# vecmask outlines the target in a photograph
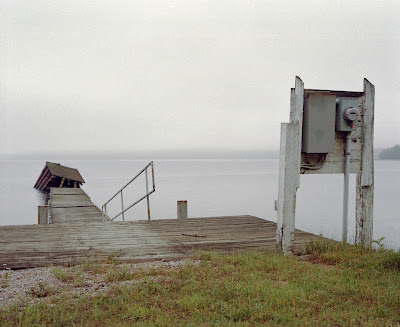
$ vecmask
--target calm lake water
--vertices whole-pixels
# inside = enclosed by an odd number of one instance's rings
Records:
[[[276,222],[276,213],[274,209],[274,201],[277,197],[279,160],[274,159],[230,160],[199,160],[154,160],[156,191],[150,198],[152,219],[176,218],[176,201],[181,200],[188,200],[189,217],[225,216],[230,215],[253,215]],[[302,175],[300,188],[297,195],[296,227],[314,233],[337,239],[341,237],[343,175]],[[32,188],[46,163],[41,160],[2,160],[0,164],[0,225],[37,224],[37,208],[44,200],[41,192]],[[374,239],[385,237],[384,244],[392,248],[400,249],[400,216],[399,212],[400,194],[400,161],[375,161]],[[48,160],[79,169],[86,182],[83,187],[94,203],[100,207],[140,170],[149,162],[141,160],[101,160]],[[126,206],[145,194],[145,180],[143,176],[126,190],[123,200]],[[355,175],[350,176],[349,235],[354,236],[355,186]],[[126,220],[134,220],[147,219],[146,203],[143,201],[126,213]],[[110,213],[116,213],[120,208],[119,196],[109,206]]]

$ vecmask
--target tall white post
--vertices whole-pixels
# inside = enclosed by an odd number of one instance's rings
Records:
[[[374,181],[374,166],[373,151],[374,117],[374,110],[375,88],[367,79],[364,79],[364,88],[363,111],[362,115],[363,123],[362,125],[363,141],[361,157],[361,173],[357,175],[356,182],[356,220],[355,241],[356,243],[367,247],[371,246],[373,238],[373,213]]]
[[[281,123],[281,130],[280,159],[279,181],[277,211],[277,223],[276,240],[277,248],[281,250],[285,253],[293,252],[293,247],[295,224],[296,192],[300,184],[301,139],[302,135],[303,104],[304,100],[304,84],[300,78],[296,76],[295,87],[291,92],[290,123]]]

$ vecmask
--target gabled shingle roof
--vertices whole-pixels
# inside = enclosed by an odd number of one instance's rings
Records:
[[[46,165],[52,175],[68,179],[82,183],[85,183],[82,177],[77,169],[66,167],[61,165],[57,163],[46,162]]]

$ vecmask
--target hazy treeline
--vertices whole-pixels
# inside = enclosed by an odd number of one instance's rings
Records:
[[[381,151],[380,156],[379,154],[379,159],[386,160],[400,160],[400,145],[398,144],[392,147],[388,148],[387,148]]]

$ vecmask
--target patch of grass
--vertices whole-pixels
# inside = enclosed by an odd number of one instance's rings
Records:
[[[50,269],[50,270],[57,279],[65,283],[71,283],[75,287],[80,287],[85,285],[84,281],[82,279],[82,271],[77,270],[73,268],[68,268],[58,267],[54,267]]]
[[[337,242],[327,241],[311,241],[305,248],[305,254],[311,254],[311,262],[333,265],[340,265],[344,267],[363,269],[387,269],[396,271],[400,271],[400,252],[387,249],[380,245],[378,249],[366,248],[356,245],[351,245]]]
[[[2,275],[1,273],[0,280],[0,285],[3,289],[8,287],[9,286],[8,279],[10,272],[8,271],[6,271],[10,269],[11,268],[7,268],[7,264],[3,264]]]
[[[69,282],[73,280],[73,275],[65,269],[57,267],[54,267],[50,269],[50,272],[58,279],[63,282]]]
[[[84,260],[80,266],[80,268],[84,271],[93,273],[97,274],[101,274],[105,272],[106,268],[106,267],[105,263],[98,259],[96,259],[92,257],[88,258],[89,259]]]
[[[10,272],[6,272],[2,274],[0,278],[0,284],[1,288],[7,288],[9,285],[8,281],[9,273]]]
[[[47,301],[30,305],[25,308],[14,306],[0,312],[0,320],[4,326],[24,325],[38,325],[57,326],[61,325],[120,326],[322,326],[397,326],[400,322],[400,274],[398,268],[399,253],[391,251],[367,250],[354,246],[313,244],[308,249],[312,263],[298,260],[294,257],[286,257],[281,254],[272,254],[256,252],[245,252],[228,255],[219,255],[204,252],[197,255],[202,260],[199,265],[188,263],[176,269],[156,268],[148,274],[133,272],[140,277],[132,286],[113,284],[107,293],[85,294],[73,299],[66,295],[51,298]],[[122,273],[109,278],[115,280],[129,276]]]
[[[41,298],[50,296],[56,293],[56,291],[54,288],[47,285],[43,282],[38,282],[35,286],[31,286],[30,290],[28,291],[28,295],[33,296],[31,297]]]
[[[135,276],[134,272],[133,267],[128,268],[130,267],[125,266],[119,267],[115,265],[115,266],[110,267],[106,273],[104,274],[103,278],[105,282],[120,281],[132,280]]]
[[[117,261],[114,256],[115,255],[111,255],[105,259],[98,259],[91,257],[84,261],[82,263],[79,267],[84,272],[88,272],[94,274],[98,274],[106,276],[107,279],[112,280],[118,280],[118,272],[115,272],[117,265]],[[125,269],[122,274],[126,273]]]
[[[219,257],[219,255],[214,252],[210,251],[197,251],[199,252],[195,253],[194,258],[199,260],[206,261],[210,261],[215,259]]]

